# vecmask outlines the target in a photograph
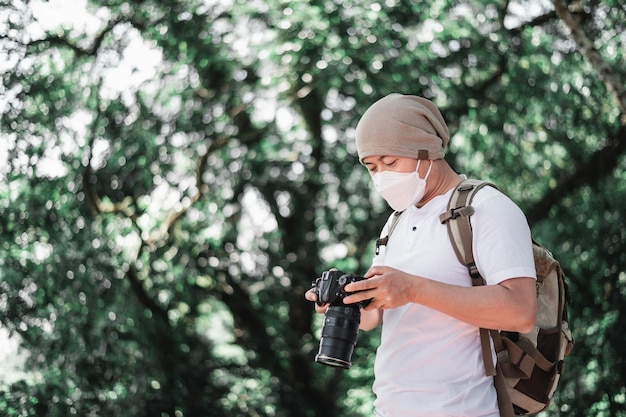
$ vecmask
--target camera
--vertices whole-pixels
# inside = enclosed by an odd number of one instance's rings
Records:
[[[351,367],[351,357],[357,341],[361,313],[360,308],[369,304],[372,299],[350,304],[344,304],[343,299],[352,293],[346,292],[344,288],[347,284],[367,279],[361,276],[346,273],[336,270],[330,270],[322,273],[322,275],[313,282],[314,291],[318,298],[317,305],[329,304],[324,320],[318,353],[315,357],[315,361],[325,365],[343,368],[347,369]]]

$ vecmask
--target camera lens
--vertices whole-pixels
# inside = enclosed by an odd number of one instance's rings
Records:
[[[351,357],[357,341],[358,331],[360,320],[360,311],[358,306],[347,305],[335,306],[330,305],[326,313],[318,353],[315,359],[318,362],[330,366],[346,368],[351,368]]]

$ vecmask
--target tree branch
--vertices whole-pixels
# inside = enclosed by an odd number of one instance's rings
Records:
[[[74,51],[77,56],[90,56],[95,55],[101,46],[106,35],[113,30],[114,27],[122,21],[121,17],[116,19],[111,20],[108,24],[94,39],[91,46],[88,48],[83,48],[70,41],[70,40],[61,35],[50,35],[45,38],[32,41],[25,46],[30,47],[35,47],[42,43],[51,46],[56,46],[67,47]]]
[[[121,202],[114,203],[110,202],[103,202],[91,183],[92,171],[91,165],[93,154],[93,147],[96,136],[94,133],[90,139],[86,151],[88,154],[86,160],[82,183],[83,189],[92,208],[94,217],[103,214],[116,214],[130,219],[135,228],[137,229],[141,244],[137,251],[137,258],[145,245],[145,243],[141,238],[141,229],[137,222],[137,214],[131,207],[135,200],[130,197]],[[130,284],[131,289],[141,303],[165,324],[169,326],[169,321],[167,310],[155,302],[148,294],[143,286],[140,278],[132,262],[129,262],[128,270],[125,274]],[[96,126],[100,117],[99,111],[91,126]]]
[[[223,137],[212,143],[204,154],[198,160],[196,164],[195,178],[196,180],[196,191],[189,199],[189,203],[181,208],[182,209],[172,211],[162,223],[157,236],[152,236],[148,239],[148,243],[154,243],[169,236],[175,224],[188,210],[191,206],[201,198],[203,194],[202,181],[202,177],[207,165],[209,155],[217,149],[225,145],[228,141],[226,137]]]
[[[169,319],[167,310],[156,303],[148,294],[145,290],[142,284],[142,281],[137,272],[132,264],[130,264],[126,275],[130,283],[131,288],[139,300],[152,314],[160,319],[164,323],[169,326]]]
[[[154,243],[160,240],[167,238],[178,220],[188,211],[191,206],[201,198],[205,194],[203,186],[202,176],[208,164],[208,157],[214,152],[220,149],[227,144],[231,137],[225,136],[219,138],[211,143],[205,153],[197,160],[195,174],[196,188],[195,193],[189,197],[189,203],[177,210],[172,211],[167,217],[160,227],[158,234],[149,239],[147,243]],[[248,106],[239,106],[234,108],[230,111],[230,115],[233,121],[237,126],[239,132],[242,132],[239,138],[242,144],[247,144],[260,139],[267,130],[266,128],[254,128],[246,112]]]
[[[594,153],[586,163],[580,166],[573,172],[569,175],[561,179],[556,187],[545,194],[544,197],[531,207],[526,213],[529,224],[533,225],[547,217],[552,207],[558,203],[566,196],[585,185],[593,184],[612,173],[617,166],[619,160],[626,151],[626,125],[622,125],[617,133],[615,137],[611,138],[607,146]]]
[[[604,60],[582,28],[580,14],[571,12],[564,0],[552,0],[557,15],[566,25],[580,52],[587,60],[595,71],[614,101],[621,114],[619,127],[616,135],[608,140],[607,146],[595,152],[586,163],[577,167],[577,169],[569,175],[561,179],[555,188],[551,190],[527,212],[528,222],[533,224],[547,217],[551,208],[566,196],[585,185],[591,185],[596,183],[613,172],[616,168],[620,158],[626,151],[626,88],[624,83]]]
[[[557,17],[556,13],[553,11],[548,12],[542,15],[538,16],[531,20],[523,23],[519,26],[511,29],[510,32],[514,34],[518,34],[522,32],[525,28],[531,27],[540,26],[551,21]]]
[[[612,71],[610,66],[606,63],[599,52],[594,48],[592,40],[588,37],[581,26],[581,20],[578,14],[570,12],[567,5],[564,0],[552,0],[557,14],[565,24],[569,30],[571,36],[576,43],[580,52],[587,60],[596,72],[615,102],[621,114],[621,125],[626,125],[626,84]]]

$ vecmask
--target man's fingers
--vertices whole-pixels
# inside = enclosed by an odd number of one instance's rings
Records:
[[[350,283],[345,286],[345,291],[349,292],[353,292],[367,290],[376,288],[376,281],[373,277],[375,276],[373,275],[367,279]]]
[[[317,313],[324,314],[327,312],[329,306],[328,304],[324,304],[321,306],[315,304],[315,309]]]
[[[371,291],[363,290],[350,295],[344,298],[343,302],[345,303],[343,304],[352,304],[372,298],[371,294],[370,296]]]
[[[307,299],[309,301],[317,301],[317,296],[313,290],[312,288],[305,293],[305,299]]]

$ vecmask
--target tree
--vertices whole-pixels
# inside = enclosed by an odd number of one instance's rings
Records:
[[[321,320],[302,296],[316,276],[331,266],[357,273],[365,272],[388,208],[370,193],[367,174],[356,162],[352,131],[360,114],[377,98],[394,91],[427,96],[437,102],[454,133],[447,159],[460,171],[494,181],[525,209],[537,239],[553,250],[569,274],[576,344],[556,404],[546,414],[626,416],[626,366],[619,339],[624,330],[624,214],[620,204],[626,193],[623,178],[625,136],[624,7],[615,1],[541,3],[466,1],[410,2],[219,2],[145,0],[131,4],[121,1],[91,2],[80,21],[47,27],[44,18],[53,4],[4,0],[0,30],[3,55],[0,128],[6,163],[0,170],[0,277],[2,322],[30,352],[29,368],[37,371],[33,378],[3,387],[0,408],[9,416],[103,415],[160,416],[358,416],[370,414],[372,365],[378,333],[360,333],[352,370],[338,371],[313,363]]]

